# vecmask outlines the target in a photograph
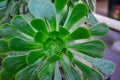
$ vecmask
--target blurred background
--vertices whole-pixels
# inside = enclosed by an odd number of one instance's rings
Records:
[[[112,61],[116,64],[116,69],[113,75],[109,76],[106,80],[120,80],[120,26],[117,26],[117,29],[111,28],[110,29],[109,34],[104,37],[100,38],[106,43],[107,47],[107,50],[104,58]],[[111,18],[115,20],[116,21],[112,23],[115,25],[111,27],[114,27],[119,24],[120,24],[120,0],[97,0],[96,5],[96,11],[95,11],[96,13],[107,17],[108,19],[108,16],[110,20]],[[109,25],[109,22],[108,23]]]

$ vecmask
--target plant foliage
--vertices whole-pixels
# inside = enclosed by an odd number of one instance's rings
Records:
[[[85,28],[84,26],[80,25],[75,28],[73,27],[80,21],[89,13],[88,7],[85,4],[76,2],[76,0],[70,0],[72,1],[74,5],[69,5],[71,4],[69,0],[55,0],[52,2],[49,0],[30,0],[28,7],[30,11],[30,12],[35,18],[29,21],[27,18],[21,15],[16,16],[12,19],[10,23],[6,23],[1,26],[0,31],[0,36],[1,34],[2,38],[0,41],[0,53],[3,54],[15,53],[15,52],[20,54],[18,55],[12,55],[5,58],[2,63],[3,68],[2,69],[0,73],[0,80],[54,80],[104,80],[102,73],[107,75],[111,75],[113,73],[114,69],[114,65],[112,62],[105,60],[101,59],[104,55],[105,50],[106,48],[104,44],[101,40],[90,40],[91,37],[96,36],[102,36],[106,35],[108,31],[108,26],[104,23],[98,23],[94,25],[89,28]],[[78,58],[82,58],[89,62],[93,66],[90,66],[86,64],[80,59]],[[83,39],[90,39],[84,42],[74,43],[75,40],[80,40]],[[92,67],[96,67],[96,69],[94,68]]]

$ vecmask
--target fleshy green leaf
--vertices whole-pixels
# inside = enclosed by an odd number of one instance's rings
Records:
[[[0,40],[0,54],[4,54],[5,53],[10,52],[10,50],[8,46],[8,42],[4,40]]]
[[[17,72],[23,68],[27,66],[26,59],[26,55],[22,55],[24,56],[14,56],[8,57],[3,60],[3,68],[6,70],[11,71],[14,72],[12,71]]]
[[[65,6],[67,4],[68,0],[55,0],[55,4],[56,10],[57,13],[61,12]]]
[[[42,80],[52,80],[53,73],[54,65],[55,64],[50,64],[46,65],[42,68],[38,74],[39,79]]]
[[[0,80],[13,80],[15,75],[15,73],[10,71],[8,71],[4,69],[2,71],[1,69],[0,76]]]
[[[78,67],[82,72],[83,74],[84,77],[85,75],[86,80],[104,80],[103,76],[101,75],[103,74],[101,74],[97,71],[89,67],[75,59],[73,61]]]
[[[108,32],[108,28],[106,24],[104,23],[99,23],[91,27],[89,28],[91,29],[89,29],[92,35],[95,36],[103,36],[107,34]]]
[[[74,56],[73,55],[69,50],[67,53],[66,51],[66,54],[69,58],[70,61],[72,61]]]
[[[33,64],[33,63],[44,55],[43,52],[43,50],[37,50],[35,51],[31,51],[27,56],[27,60],[28,64]]]
[[[68,47],[73,49],[73,50],[81,52],[93,57],[97,57],[100,58],[104,56],[104,53],[106,48],[103,42],[99,40],[95,40],[91,41],[82,43],[71,44],[69,45],[68,43]]]
[[[90,33],[86,28],[80,27],[78,29],[73,32],[69,35],[68,35],[66,39],[68,40],[66,41],[71,41],[81,39],[86,39],[90,37]]]
[[[47,63],[49,64],[54,62],[54,63],[59,60],[60,60],[60,56],[56,55],[52,55],[48,58]]]
[[[78,21],[82,18],[88,13],[88,9],[87,6],[81,3],[80,3],[76,5],[73,9],[71,13],[69,18],[67,20],[66,24],[64,25],[66,29],[71,29],[72,26]]]
[[[40,19],[33,19],[31,22],[32,27],[36,29],[38,31],[40,31],[46,34],[47,35],[48,34],[48,30],[46,25],[44,21]]]
[[[60,37],[63,38],[69,34],[69,33],[65,28],[61,27],[59,27],[59,29]]]
[[[55,31],[56,29],[56,21],[55,8],[51,1],[49,0],[32,0],[29,2],[29,6],[28,6],[31,13],[37,18],[45,19],[49,22],[50,30]]]
[[[17,51],[25,51],[33,49],[40,49],[42,47],[41,44],[35,43],[27,42],[19,38],[14,38],[9,42],[9,46],[12,50]]]
[[[54,80],[62,80],[61,78],[60,69],[59,71],[59,66],[58,62],[56,62],[54,72]]]
[[[10,24],[6,23],[2,25],[0,29],[0,34],[3,38],[10,39],[14,37],[18,37],[23,39],[27,39],[29,37],[25,38],[27,37],[23,35],[14,29]],[[30,41],[30,38],[29,39]]]
[[[95,67],[103,73],[107,75],[111,75],[114,71],[115,69],[115,65],[110,61],[102,59],[94,58],[78,52],[74,52],[79,56],[80,56],[85,59],[89,62]]]
[[[34,38],[35,42],[42,43],[46,41],[47,37],[45,34],[46,33],[41,32],[37,32]]]
[[[57,31],[51,31],[53,32],[49,32],[49,37],[53,38],[58,37],[59,37],[59,32]]]
[[[66,78],[65,80],[81,80],[80,74],[76,71],[78,70],[75,70],[75,69],[71,64],[69,61],[69,58],[68,60],[65,56],[61,62],[63,69],[65,74],[64,74]]]
[[[42,59],[37,60],[34,64],[33,64],[25,68],[18,72],[15,78],[15,80],[39,80],[37,76],[37,74],[39,70],[41,67],[40,68],[41,64],[43,65],[42,63]]]
[[[35,32],[30,25],[24,18],[25,17],[19,16],[17,16],[13,18],[11,22],[12,25],[14,29],[15,29],[21,32],[22,33],[23,33],[30,36],[34,37]]]

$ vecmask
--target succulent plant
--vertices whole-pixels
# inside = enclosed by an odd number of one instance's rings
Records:
[[[68,0],[57,0],[53,3],[49,0],[31,0],[29,3],[28,7],[31,13],[34,17],[33,19],[27,19],[22,15],[15,16],[11,21],[10,23],[6,23],[1,26],[0,31],[0,36],[1,34],[2,38],[0,41],[0,52],[1,54],[20,53],[17,55],[10,55],[3,60],[2,65],[2,69],[0,73],[0,80],[54,80],[104,80],[104,78],[102,74],[103,73],[107,75],[111,75],[113,73],[114,69],[114,64],[110,61],[105,60],[101,59],[104,55],[105,50],[106,48],[104,44],[101,40],[92,40],[91,37],[98,36],[103,36],[108,33],[108,28],[106,24],[104,23],[98,23],[86,29],[83,25],[75,26],[81,20],[88,14],[88,8],[85,4],[81,3],[75,3],[77,4],[67,7]],[[89,62],[92,66],[86,64],[81,60],[84,59]],[[77,40],[84,40],[84,42],[82,41],[77,42],[79,43],[74,42]]]

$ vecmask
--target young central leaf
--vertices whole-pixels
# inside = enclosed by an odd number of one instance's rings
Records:
[[[48,38],[44,44],[43,47],[44,45],[44,50],[49,54],[56,54],[60,53],[63,49],[64,48],[63,44],[63,40],[59,38],[55,37],[57,38]]]

